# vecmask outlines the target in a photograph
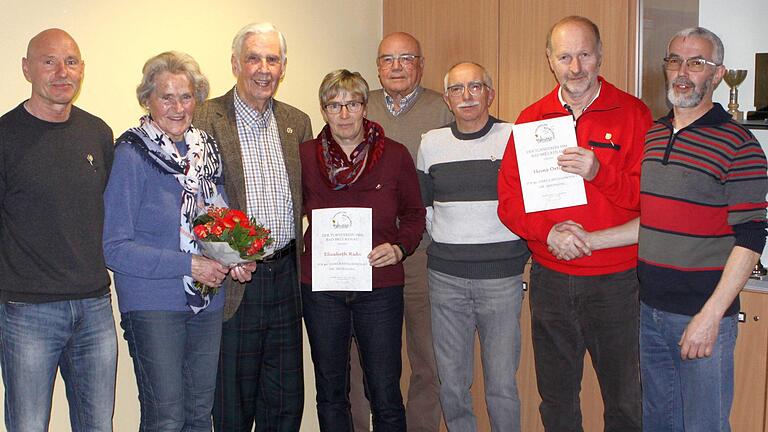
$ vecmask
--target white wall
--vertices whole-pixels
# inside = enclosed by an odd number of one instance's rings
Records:
[[[765,27],[768,20],[768,0],[735,0],[725,3],[721,0],[699,0],[699,25],[707,28],[714,32],[722,39],[725,49],[724,64],[730,69],[746,69],[748,73],[747,77],[739,88],[739,109],[745,112],[755,109],[754,104],[755,53],[768,52],[768,39],[765,35]],[[714,94],[714,100],[722,104],[727,109],[729,98],[729,87],[723,82],[716,90]],[[759,130],[753,129],[752,131],[762,145],[764,150],[768,153],[768,130]],[[765,249],[761,260],[764,265],[768,263],[768,248]]]
[[[327,72],[342,67],[361,72],[373,88],[378,87],[375,63],[376,48],[382,32],[382,0],[282,0],[269,2],[262,0],[234,0],[215,2],[208,0],[135,0],[127,2],[112,0],[0,0],[0,49],[5,59],[0,65],[0,115],[29,97],[30,87],[23,77],[20,66],[29,38],[47,27],[59,27],[68,31],[78,42],[86,64],[84,85],[76,105],[101,117],[113,128],[116,136],[135,124],[142,112],[135,98],[135,88],[141,77],[141,68],[146,58],[166,50],[185,51],[197,59],[211,83],[211,96],[219,96],[234,85],[229,62],[231,40],[238,29],[251,21],[271,21],[286,34],[288,46],[288,63],[286,77],[278,92],[278,98],[303,110],[311,116],[315,134],[323,125],[317,94],[319,83]],[[115,431],[137,431],[139,411],[132,365],[122,333],[118,327],[120,353],[115,420]],[[306,401],[302,431],[317,431],[314,380],[308,345],[305,340]],[[60,380],[56,385],[51,431],[69,431],[69,424],[63,384]]]

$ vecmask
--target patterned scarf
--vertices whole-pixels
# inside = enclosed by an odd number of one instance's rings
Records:
[[[139,127],[129,129],[124,136],[144,151],[149,161],[153,162],[160,171],[174,176],[182,188],[180,215],[180,252],[199,255],[199,250],[192,231],[192,224],[198,213],[200,208],[213,204],[220,199],[216,184],[222,176],[222,163],[217,144],[214,139],[201,130],[191,127],[185,132],[184,137],[188,150],[185,156],[180,155],[171,138],[159,128],[148,114],[141,118]],[[195,314],[206,308],[210,303],[210,296],[202,296],[199,289],[195,287],[194,280],[191,276],[184,276],[183,281],[187,304]],[[138,140],[125,136],[129,134],[134,135]]]
[[[321,170],[326,173],[325,179],[333,190],[340,190],[348,187],[360,178],[366,168],[370,169],[378,162],[384,149],[384,132],[380,125],[372,121],[363,118],[364,140],[353,151],[348,159],[342,148],[334,141],[330,128],[327,123],[319,135],[320,143],[317,149],[318,162]]]

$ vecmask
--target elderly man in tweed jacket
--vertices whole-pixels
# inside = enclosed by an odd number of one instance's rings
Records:
[[[230,207],[245,210],[271,230],[275,243],[275,253],[259,263],[251,281],[245,285],[232,281],[227,288],[219,370],[213,414],[215,431],[252,430],[254,423],[256,431],[299,431],[303,407],[303,390],[301,306],[297,267],[298,242],[301,238],[301,177],[298,147],[300,143],[312,138],[310,118],[298,109],[272,98],[285,72],[286,60],[286,38],[270,23],[246,25],[234,38],[231,58],[233,74],[238,78],[236,86],[221,97],[207,101],[195,113],[194,125],[213,135],[219,143],[224,161],[226,188]]]

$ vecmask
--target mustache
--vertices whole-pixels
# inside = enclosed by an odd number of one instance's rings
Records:
[[[475,100],[476,101],[468,101],[460,103],[457,107],[458,108],[464,108],[476,106],[480,104],[480,102]]]
[[[672,86],[679,85],[683,85],[689,87],[695,88],[695,83],[688,78],[683,76],[680,76],[672,80],[671,84]]]

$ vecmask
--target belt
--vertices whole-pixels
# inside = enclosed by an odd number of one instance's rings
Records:
[[[264,259],[256,261],[259,262],[273,262],[295,253],[296,245],[295,240],[291,240],[287,245],[280,249],[275,251],[273,254]]]

